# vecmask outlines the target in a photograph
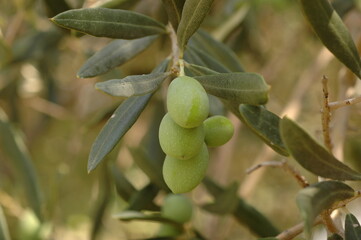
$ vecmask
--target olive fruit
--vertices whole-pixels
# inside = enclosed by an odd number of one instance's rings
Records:
[[[205,143],[210,147],[214,147],[219,146],[224,144],[230,140],[234,133],[234,128],[232,123],[229,119],[225,117],[220,115],[216,115],[209,118],[205,120],[203,124],[205,133]]]
[[[209,112],[209,100],[206,92],[202,86],[198,81],[193,78],[186,76],[180,76],[173,80],[169,86],[167,96],[167,105],[168,111],[173,120],[179,125],[185,128],[193,128],[201,125],[208,116]]]
[[[190,200],[186,197],[182,195],[174,194],[169,194],[164,200],[161,210],[161,212],[162,216],[172,220],[178,223],[185,223],[189,221],[191,221],[190,220],[192,216],[192,204]]]
[[[157,235],[159,237],[174,237],[182,234],[182,228],[177,227],[172,224],[162,224],[159,229]]]
[[[189,159],[197,155],[200,151],[202,147],[204,140],[204,131],[202,125],[198,127],[189,129],[181,127],[174,122],[168,113],[163,117],[159,129],[159,139],[160,145],[162,149],[166,154],[175,158],[184,160]]]
[[[166,156],[163,166],[163,176],[167,186],[171,189],[173,193],[183,193],[188,192],[195,188],[203,179],[206,173],[209,160],[209,155],[208,150],[206,144],[203,143],[202,149],[198,155],[186,161],[177,159],[170,156]]]

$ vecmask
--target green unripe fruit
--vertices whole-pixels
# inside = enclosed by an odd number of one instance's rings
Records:
[[[227,118],[223,116],[214,116],[205,120],[203,126],[204,124],[205,138],[205,142],[208,146],[213,147],[219,146],[224,144],[230,140],[234,133],[234,128],[232,122]]]
[[[168,155],[178,159],[186,160],[191,158],[195,156],[199,153],[202,148],[202,145],[204,141],[204,133],[203,126],[198,127],[190,129],[184,128],[176,124],[167,113],[163,118],[160,125],[159,130],[159,139],[160,145],[163,151]]]
[[[179,125],[185,128],[193,128],[201,125],[207,117],[209,113],[209,102],[208,97],[206,92],[202,86],[198,81],[193,78],[185,76],[180,76],[173,80],[169,86],[167,96],[167,105],[168,111],[173,120]]]
[[[184,223],[189,222],[192,216],[192,204],[190,200],[186,197],[182,195],[169,194],[165,199],[162,206],[161,212],[162,216],[163,216],[176,222],[180,223]]]
[[[182,234],[182,229],[175,226],[171,224],[162,224],[159,229],[158,232],[157,236],[160,237],[174,237]]]
[[[170,156],[166,156],[163,166],[163,176],[167,186],[171,189],[173,193],[183,193],[188,192],[195,188],[202,180],[206,174],[207,170],[209,159],[208,149],[204,143],[201,152],[196,156],[186,161],[181,160],[174,158]]]

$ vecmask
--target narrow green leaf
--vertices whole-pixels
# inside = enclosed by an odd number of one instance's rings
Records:
[[[143,188],[139,191],[134,194],[130,200],[128,208],[128,210],[134,210],[139,211],[141,210],[158,211],[161,209],[153,203],[153,199],[155,198],[159,191],[158,187],[152,183],[150,183]]]
[[[239,185],[238,183],[234,183],[229,186],[229,187],[219,194],[218,193],[215,197],[215,201],[212,203],[206,204],[201,207],[207,211],[220,215],[230,214],[230,213],[234,212],[237,207],[239,199],[238,198],[237,193]]]
[[[330,208],[337,202],[345,200],[354,196],[354,190],[350,187],[342,182],[336,181],[323,181],[310,186],[303,189],[299,191],[296,198],[296,202],[300,210],[300,212],[305,222],[305,232],[309,239],[311,235],[311,230],[313,223],[315,219],[321,212]]]
[[[339,235],[335,233],[327,237],[327,240],[344,240],[342,239],[344,238]]]
[[[199,58],[200,59],[202,64],[200,65],[202,65],[213,70],[217,72],[223,73],[232,72],[220,62],[216,59],[210,55],[206,52],[198,48],[193,47],[191,46],[187,46],[186,51],[186,52],[190,52],[192,56],[196,55],[198,60]],[[199,60],[196,62],[190,62],[193,63],[199,63]],[[185,59],[187,60],[186,56]]]
[[[232,72],[243,72],[244,70],[236,54],[226,45],[216,40],[209,34],[203,30],[199,29],[192,37],[189,41],[189,46],[191,46],[201,50],[207,53],[216,59],[220,62]]]
[[[95,87],[100,90],[104,92],[113,96],[118,96],[127,97],[143,95],[149,93],[153,92],[158,89],[161,84],[164,80],[164,79],[170,75],[170,71],[166,73],[154,73],[143,75],[138,75],[128,76],[122,79],[114,79],[103,82],[96,83]]]
[[[342,21],[342,20],[333,8],[329,2],[329,0],[301,0],[301,4],[306,17],[314,30],[320,39],[327,48],[344,64],[354,73],[361,79],[361,61],[356,47],[348,30]]]
[[[213,2],[213,0],[186,0],[184,5],[180,22],[177,31],[178,43],[181,49],[184,49],[189,39],[197,30],[200,26],[210,9]]]
[[[5,216],[2,209],[1,204],[0,206],[0,239],[3,240],[9,240],[11,239],[10,236],[7,223]]]
[[[279,234],[279,232],[267,218],[256,209],[252,206],[245,202],[242,198],[238,198],[238,204],[233,214],[233,215],[239,223],[248,228],[251,232],[260,237],[275,236]],[[225,190],[210,179],[206,177],[203,181],[203,183],[207,189],[208,192],[214,197],[223,193]]]
[[[128,211],[123,211],[119,213],[113,215],[113,217],[122,221],[149,221],[166,223],[179,224],[169,219],[164,217],[159,213],[151,213],[147,214],[136,211],[130,210],[126,210]]]
[[[2,150],[9,158],[13,163],[16,168],[19,178],[21,181],[20,183],[25,191],[27,200],[36,215],[41,222],[42,218],[42,214],[43,198],[41,188],[38,181],[37,174],[30,155],[27,148],[25,144],[20,130],[14,129],[12,125],[8,122],[7,117],[0,107],[0,146]]]
[[[110,171],[112,175],[116,190],[119,196],[128,202],[133,194],[135,194],[137,190],[136,189],[128,180],[120,170],[114,164],[110,166]]]
[[[239,107],[239,112],[241,116],[241,120],[257,135],[267,144],[273,149],[281,155],[288,156],[289,154],[282,141],[280,134],[280,129],[279,125],[280,119],[277,115],[267,110],[262,106],[254,106],[241,104]]]
[[[119,106],[105,125],[97,137],[95,141],[92,146],[89,157],[88,162],[88,172],[92,171],[115,146],[118,142],[136,121],[143,110],[149,101],[152,95],[151,93],[141,96],[134,96],[127,99]],[[169,59],[165,59],[151,72],[156,73],[165,72],[169,62]]]
[[[353,214],[348,214],[346,215],[345,224],[345,240],[361,240],[361,228],[360,224],[357,219]]]
[[[268,99],[268,95],[269,87],[266,83],[261,75],[254,73],[223,73],[215,75],[199,76],[194,77],[203,85],[207,92],[215,96],[234,102],[249,104],[254,105],[261,105],[266,103]]]
[[[206,67],[197,65],[196,64],[192,64],[185,62],[185,72],[187,76],[196,76],[211,75],[215,75],[219,73],[215,71]]]
[[[166,32],[165,27],[163,24],[145,15],[126,10],[102,8],[90,8],[86,9],[75,9],[64,12],[57,15],[50,20],[62,27],[72,29],[81,32],[99,37],[117,38],[124,39],[133,39],[158,34],[163,34]]]
[[[118,142],[131,127],[135,122],[151,98],[152,94],[147,94],[142,96],[134,96],[129,98],[122,102],[120,106],[116,110],[107,122],[95,140],[92,146],[89,157],[88,162],[88,172],[93,171],[96,167],[104,158],[115,146]]]
[[[123,64],[134,57],[138,54],[145,50],[150,44],[154,42],[157,36],[148,36],[143,38],[132,40],[115,40],[110,43],[91,57],[85,63],[78,72],[77,75],[80,78],[87,78],[97,76],[101,74],[105,73],[114,68]]]
[[[185,1],[186,0],[162,0],[164,6],[167,13],[168,19],[171,23],[174,29],[177,30],[181,17],[182,11]]]
[[[361,180],[361,174],[353,170],[338,160],[323,147],[316,142],[313,138],[294,122],[286,117],[285,117],[280,121],[281,137],[285,145],[289,152],[300,165],[311,172],[322,177],[338,180]]]
[[[279,238],[273,237],[268,237],[264,238],[260,238],[257,240],[279,240]]]

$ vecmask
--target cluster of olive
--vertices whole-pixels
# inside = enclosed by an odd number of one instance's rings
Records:
[[[206,174],[209,158],[207,146],[213,147],[221,145],[225,143],[232,137],[234,129],[232,124],[228,118],[221,116],[216,116],[208,118],[209,112],[209,100],[206,91],[198,81],[193,78],[186,76],[180,76],[173,80],[169,86],[167,96],[167,104],[168,112],[162,119],[159,130],[159,139],[162,150],[167,154],[163,167],[163,176],[166,183],[171,190],[175,193],[182,193],[190,191],[200,183]]]

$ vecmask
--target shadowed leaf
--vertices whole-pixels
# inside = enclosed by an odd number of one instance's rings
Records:
[[[174,29],[177,30],[181,17],[182,11],[185,1],[186,0],[162,0],[164,6],[167,13],[168,19],[171,23]]]
[[[154,42],[157,36],[149,36],[143,38],[132,40],[115,40],[110,43],[105,47],[96,53],[90,58],[88,59],[78,72],[77,75],[80,78],[87,78],[97,76],[101,74],[105,73],[114,68],[123,64],[134,57],[138,54],[145,50],[150,44]]]
[[[189,39],[197,30],[200,26],[210,9],[213,2],[213,0],[187,0],[184,5],[180,22],[178,27],[177,34],[179,47],[183,50]]]
[[[185,71],[188,77],[189,76],[196,76],[211,75],[215,75],[219,73],[215,71],[206,67],[197,65],[195,64],[191,64],[186,62],[185,65]]]
[[[301,4],[306,17],[314,30],[325,46],[344,64],[354,73],[361,79],[361,61],[356,47],[348,30],[342,21],[342,20],[336,12],[331,5],[328,0],[316,0],[312,1],[308,0],[301,0]]]
[[[52,21],[62,27],[71,29],[98,37],[102,37],[126,39],[133,39],[158,34],[165,34],[165,26],[161,23],[147,16],[132,11],[116,9],[100,8],[89,8],[87,9],[76,9],[67,11],[59,14],[52,18]]]
[[[345,240],[361,240],[361,228],[360,224],[355,216],[351,214],[347,214],[346,216],[345,223]]]
[[[330,236],[328,236],[327,240],[344,240],[342,239],[344,238],[339,235],[335,233]]]
[[[134,210],[139,211],[141,210],[158,211],[161,209],[153,203],[154,198],[155,198],[159,191],[159,189],[155,184],[151,183],[142,188],[139,192],[138,190],[131,198],[129,202],[128,210]]]
[[[9,160],[11,160],[15,167],[20,180],[19,185],[20,183],[25,191],[27,200],[36,215],[41,222],[42,218],[42,214],[43,198],[41,188],[39,184],[36,172],[30,155],[26,146],[24,142],[23,137],[20,131],[13,128],[11,124],[8,121],[7,117],[0,107],[0,146],[3,152],[8,156]]]
[[[245,105],[243,104],[239,106],[239,111],[242,121],[256,134],[267,144],[273,149],[281,155],[288,156],[289,154],[282,141],[280,134],[280,130],[279,125],[280,119],[278,116],[267,110],[262,106],[257,106]]]
[[[117,167],[114,163],[110,168],[110,171],[112,175],[116,190],[119,196],[128,202],[133,194],[135,194],[137,190],[136,189],[128,180],[124,175]]]
[[[142,75],[136,75],[128,76],[122,79],[115,79],[97,83],[94,87],[110,95],[115,96],[129,97],[142,95],[153,92],[158,89],[160,85],[164,80],[164,79],[170,75],[170,71],[166,73],[154,73]]]
[[[0,207],[0,239],[5,240],[9,240],[11,239],[9,233],[7,222],[2,209],[1,204]]]
[[[281,137],[285,145],[289,152],[298,163],[306,169],[315,174],[323,177],[338,180],[361,180],[361,174],[353,170],[341,162],[328,152],[325,148],[320,145],[308,134],[294,122],[286,117],[285,117],[280,121]]]
[[[167,223],[171,223],[177,225],[179,225],[179,223],[177,223],[169,219],[164,217],[159,213],[152,213],[146,214],[136,211],[128,210],[113,215],[113,217],[122,221],[149,221]]]
[[[340,201],[345,200],[354,196],[354,190],[350,187],[342,182],[334,181],[323,181],[307,187],[299,191],[296,198],[296,201],[299,208],[302,216],[305,222],[305,230],[308,237],[307,239],[310,239],[312,226],[315,219],[321,212],[328,209],[332,207],[332,205]]]
[[[261,75],[254,73],[222,73],[217,75],[197,76],[195,77],[204,87],[208,93],[226,100],[234,102],[255,105],[261,105],[266,103],[268,99],[268,95],[269,87],[266,83]]]

